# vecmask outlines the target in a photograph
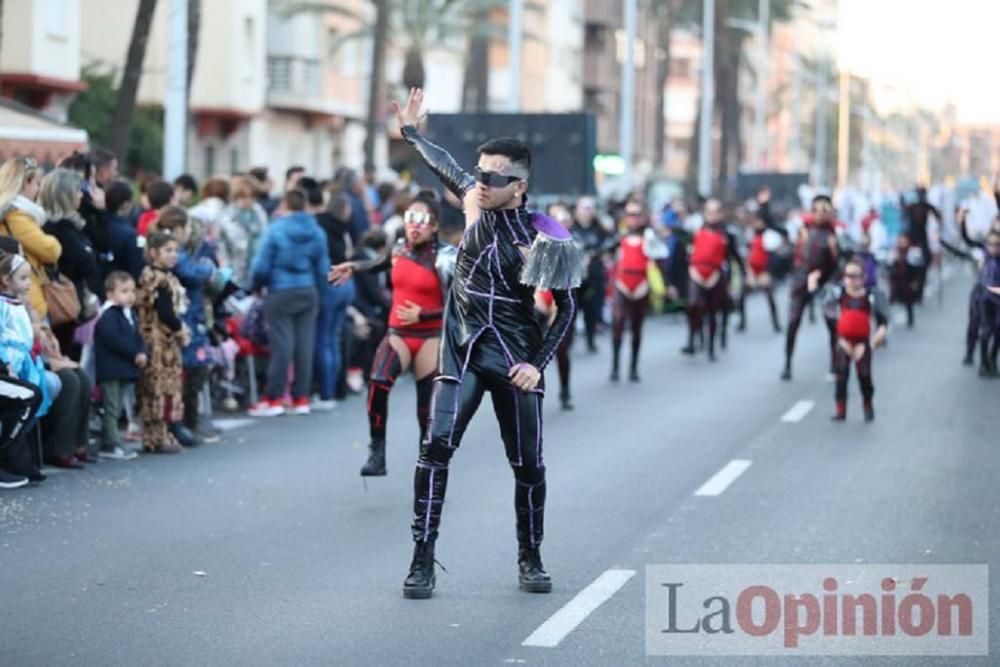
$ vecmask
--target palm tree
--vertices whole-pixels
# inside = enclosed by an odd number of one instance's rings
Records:
[[[140,0],[126,58],[126,63],[119,89],[112,125],[110,148],[112,152],[124,161],[136,103],[136,99],[146,48],[157,0]]]

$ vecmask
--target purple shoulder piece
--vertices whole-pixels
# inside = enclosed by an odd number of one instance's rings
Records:
[[[564,226],[554,219],[546,215],[537,212],[532,214],[532,223],[537,231],[547,236],[556,240],[567,240],[571,238],[570,232]]]

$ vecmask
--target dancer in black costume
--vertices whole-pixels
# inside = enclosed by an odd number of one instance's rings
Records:
[[[509,463],[514,471],[519,577],[520,588],[532,592],[550,592],[552,585],[540,558],[546,485],[542,453],[542,374],[574,320],[575,291],[581,280],[582,255],[566,229],[551,218],[524,209],[530,166],[530,149],[516,139],[494,139],[480,147],[475,178],[462,170],[449,154],[420,135],[416,129],[423,92],[414,88],[404,109],[394,104],[403,136],[447,187],[464,202],[467,226],[457,256],[455,276],[446,302],[441,352],[441,374],[435,381],[428,438],[422,444],[414,479],[413,559],[402,591],[406,598],[429,598],[435,586],[434,549],[447,483],[449,462],[485,393],[489,390]],[[558,314],[545,334],[534,314],[534,290],[551,289]]]

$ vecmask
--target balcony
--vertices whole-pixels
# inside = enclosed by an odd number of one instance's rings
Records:
[[[310,111],[321,111],[325,105],[323,97],[321,64],[319,59],[314,59],[290,56],[268,56],[267,66],[268,80],[268,104],[274,107]]]

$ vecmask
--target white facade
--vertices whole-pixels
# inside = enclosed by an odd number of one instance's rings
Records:
[[[21,0],[4,3],[0,52],[0,71],[3,75],[3,94],[40,110],[60,121],[65,121],[67,109],[75,94],[80,88],[80,0]]]

